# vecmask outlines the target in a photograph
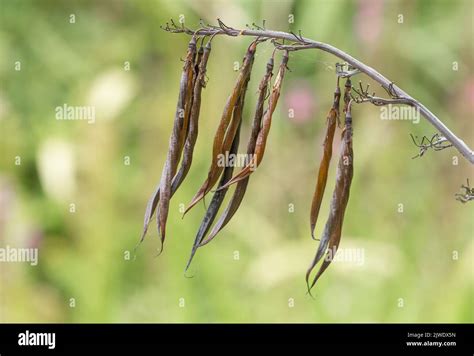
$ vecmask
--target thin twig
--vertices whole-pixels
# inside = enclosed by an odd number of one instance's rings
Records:
[[[419,153],[415,156],[411,158],[413,159],[424,156],[422,155],[431,148],[436,151],[439,151],[447,148],[452,147],[452,144],[448,143],[448,141],[445,137],[441,136],[437,133],[435,133],[430,140],[427,136],[423,136],[421,141],[419,144],[416,140],[417,137],[410,134],[410,135],[415,146],[419,147]]]
[[[474,200],[474,188],[471,188],[469,183],[469,179],[467,179],[467,185],[461,185],[461,189],[464,189],[464,193],[456,193],[455,195],[457,200],[463,203],[470,202],[468,201]]]

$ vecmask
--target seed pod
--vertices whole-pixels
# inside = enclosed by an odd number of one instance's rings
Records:
[[[222,115],[220,123],[216,132],[213,144],[212,157],[211,165],[208,172],[208,177],[191,201],[184,213],[185,214],[196,204],[210,191],[217,181],[223,169],[224,168],[218,166],[218,158],[220,154],[224,154],[231,147],[225,146],[232,142],[231,138],[235,135],[235,129],[236,125],[231,126],[234,135],[230,132],[227,140],[225,140],[226,136],[226,132],[229,126],[234,107],[246,86],[249,80],[254,60],[254,58],[258,42],[256,39],[249,47],[246,54],[234,88],[231,94],[228,98]]]
[[[181,149],[181,136],[185,134],[184,130],[185,122],[185,109],[187,98],[192,95],[189,92],[189,83],[193,81],[193,68],[196,55],[196,38],[193,36],[189,43],[187,52],[180,81],[180,88],[173,130],[170,140],[168,156],[163,172],[164,175],[167,169],[172,166],[170,159],[174,160],[176,165],[179,160]],[[144,240],[148,229],[149,223],[155,211],[160,199],[160,189],[163,180],[163,176],[147,204],[144,219],[144,225],[140,243]]]
[[[250,136],[247,146],[247,156],[254,154],[257,139],[261,124],[265,100],[267,94],[268,86],[272,76],[272,72],[274,64],[273,57],[267,62],[266,73],[259,84],[259,93]],[[249,179],[249,176],[247,178],[239,182],[229,203],[224,212],[220,217],[218,221],[207,238],[200,243],[199,247],[200,247],[210,242],[230,220],[238,209],[242,201],[245,194]]]
[[[333,105],[327,116],[327,127],[325,139],[323,145],[323,154],[318,173],[317,183],[311,206],[310,219],[311,236],[314,240],[314,231],[319,213],[320,208],[326,186],[328,171],[332,155],[332,147],[336,124],[339,120],[339,103],[341,95],[339,85],[339,77],[334,95]]]
[[[248,164],[224,186],[218,189],[223,189],[248,177],[258,166],[262,161],[265,150],[267,138],[271,127],[272,116],[278,102],[279,97],[284,76],[289,58],[288,52],[286,50],[283,57],[274,83],[272,89],[271,95],[270,95],[268,107],[264,115],[262,125],[257,139],[255,151],[251,162]]]
[[[353,159],[351,101],[348,103],[345,119],[345,127],[342,134],[342,138],[340,158],[336,174],[336,182],[330,207],[330,213],[324,229],[316,255],[306,274],[306,282],[308,286],[308,291],[310,291],[322,274],[327,268],[332,261],[337,251],[340,241],[345,211],[348,202],[353,174]],[[326,255],[318,272],[315,276],[310,286],[309,284],[309,278],[312,271],[326,251]]]
[[[344,104],[343,113],[346,113],[348,109],[348,106],[351,100],[351,94],[352,86],[351,82],[350,77],[347,77],[345,84],[344,93],[343,100],[344,98]],[[341,126],[339,121],[339,127]]]
[[[213,222],[226,195],[227,189],[223,189],[215,192],[201,224],[195,239],[191,253],[187,264],[185,270],[186,271],[189,267],[195,254],[198,247],[199,247],[202,240],[207,233]],[[233,166],[227,165],[224,170],[220,181],[218,186],[223,186],[232,176],[233,170]],[[240,137],[240,127],[241,119],[239,125],[230,150],[230,154],[235,154],[238,150],[239,141]],[[243,99],[239,101],[243,104]],[[241,110],[239,110],[241,116]]]
[[[197,55],[194,64],[194,73],[193,77],[194,81],[193,80],[193,85],[195,85],[196,81],[197,81],[200,69],[200,67],[203,55],[204,55],[204,49],[203,44],[205,37],[202,38],[201,44],[197,53]]]
[[[198,75],[196,78],[193,93],[192,109],[190,114],[189,127],[184,148],[182,161],[180,169],[173,179],[171,190],[171,195],[173,195],[185,178],[191,166],[194,149],[198,134],[198,126],[201,103],[201,93],[206,84],[205,80],[207,64],[211,50],[211,41],[209,41],[205,48],[197,70]],[[199,60],[199,53],[198,58]]]
[[[169,143],[169,149],[166,162],[162,174],[160,184],[159,209],[157,215],[157,220],[162,243],[162,249],[165,238],[166,228],[166,224],[169,208],[169,203],[171,196],[171,183],[172,179],[176,173],[177,167],[180,159],[183,146],[184,138],[186,134],[189,116],[192,93],[192,87],[194,68],[194,63],[196,51],[196,40],[194,35],[188,46],[188,50],[183,69],[180,85],[180,93],[178,99],[178,104],[173,129]]]
[[[193,58],[193,62],[189,69],[187,85],[186,86],[186,94],[185,107],[182,126],[180,134],[180,138],[179,155],[178,162],[184,147],[185,141],[187,137],[191,111],[193,104],[193,92],[196,80],[196,74],[199,74],[196,70],[196,60],[200,60],[202,57],[202,53],[197,55],[195,54]],[[202,50],[200,47],[200,51]]]

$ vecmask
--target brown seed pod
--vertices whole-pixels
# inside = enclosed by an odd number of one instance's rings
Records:
[[[213,222],[226,195],[227,189],[223,189],[215,192],[204,217],[194,241],[193,247],[185,269],[186,272],[190,265],[198,247],[199,247],[202,240],[209,230]],[[241,120],[239,120],[239,124],[230,150],[230,154],[235,154],[238,150],[240,135]],[[233,170],[233,166],[225,166],[219,185],[222,186],[232,177]],[[241,105],[243,105],[243,96],[240,102],[240,109],[237,110],[237,116],[242,114]],[[234,110],[234,116],[236,111]]]
[[[177,106],[172,134],[170,138],[168,155],[165,164],[160,182],[149,200],[145,211],[143,232],[139,244],[143,241],[146,235],[151,218],[154,213],[162,195],[161,188],[163,184],[170,185],[171,178],[163,179],[170,176],[175,173],[168,172],[174,167],[177,167],[181,153],[182,147],[182,142],[187,130],[186,108],[190,106],[189,97],[192,97],[192,92],[190,92],[190,83],[194,83],[194,77],[196,53],[196,39],[194,35],[189,42],[180,82],[180,87]],[[171,192],[165,193],[165,197],[169,200],[171,196]],[[156,218],[159,219],[158,213]],[[165,206],[169,205],[169,201]],[[164,240],[162,236],[162,241]]]
[[[308,286],[308,291],[310,291],[322,274],[327,268],[332,261],[337,251],[340,241],[345,211],[348,202],[353,174],[353,163],[352,130],[351,100],[347,106],[345,118],[345,127],[342,135],[341,152],[336,174],[336,182],[330,206],[330,213],[324,229],[316,255],[306,274],[306,282]],[[319,270],[313,279],[311,286],[309,283],[309,278],[312,271],[316,265],[321,259],[326,251],[326,255]]]
[[[274,65],[273,57],[267,62],[266,73],[259,84],[259,94],[258,98],[250,136],[247,146],[247,155],[249,156],[254,153],[257,139],[260,128],[263,115],[264,106],[269,84],[271,79]],[[247,178],[239,182],[228,205],[209,235],[206,239],[201,242],[199,246],[202,246],[210,242],[230,220],[238,209],[244,197],[249,180],[249,176]]]
[[[194,70],[194,63],[196,51],[196,40],[194,35],[188,46],[188,50],[183,69],[180,85],[180,90],[177,109],[173,129],[169,143],[169,149],[165,165],[162,174],[160,185],[159,208],[157,215],[157,220],[163,248],[166,232],[166,224],[169,208],[169,203],[171,196],[171,183],[172,179],[176,173],[177,168],[181,155],[184,139],[187,129],[187,123],[189,119],[190,106],[192,94],[192,86]]]
[[[206,84],[206,72],[207,64],[211,50],[211,41],[209,41],[205,47],[197,70],[196,71],[197,75],[194,86],[192,106],[190,114],[189,127],[185,143],[181,165],[179,170],[173,179],[171,190],[171,196],[175,193],[185,178],[191,166],[194,149],[198,134],[198,126],[201,103],[201,93]]]
[[[244,58],[243,64],[237,79],[233,90],[231,94],[228,98],[222,115],[221,120],[215,135],[213,145],[211,165],[209,169],[207,178],[190,203],[185,211],[184,215],[210,191],[217,181],[223,169],[218,164],[218,159],[219,155],[224,153],[229,150],[237,125],[231,125],[230,132],[227,133],[231,119],[234,107],[246,86],[249,81],[257,45],[259,41],[255,40],[250,45]]]
[[[224,186],[218,189],[223,189],[248,177],[258,166],[262,161],[265,150],[267,140],[271,125],[272,116],[278,102],[281,90],[281,88],[287,66],[289,55],[287,51],[285,51],[270,95],[268,107],[264,115],[262,125],[257,139],[255,151],[251,162],[248,164]]]
[[[314,239],[314,231],[316,224],[327,181],[328,171],[332,155],[332,147],[336,124],[339,120],[339,105],[341,93],[339,86],[339,78],[338,78],[332,107],[328,113],[327,118],[327,127],[325,139],[323,145],[323,155],[320,164],[316,186],[312,202],[310,216],[310,226],[312,239]]]
[[[348,77],[347,77],[344,88],[344,93],[343,97],[344,103],[343,113],[346,113],[348,109],[348,106],[351,100],[351,92],[352,88],[351,79]],[[341,126],[339,120],[339,127]]]

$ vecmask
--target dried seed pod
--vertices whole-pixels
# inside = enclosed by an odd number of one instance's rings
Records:
[[[274,65],[273,57],[267,62],[266,73],[259,84],[259,94],[258,98],[250,136],[247,146],[247,155],[249,156],[254,153],[257,139],[260,128],[263,115],[264,105],[268,89],[268,86],[271,79]],[[229,203],[224,212],[220,217],[207,238],[201,242],[199,246],[202,246],[210,242],[231,219],[239,207],[245,194],[249,179],[249,176],[247,178],[239,182]]]
[[[352,86],[350,77],[347,77],[345,84],[344,93],[343,97],[344,103],[343,113],[346,113],[348,109],[348,106],[351,100],[351,94]],[[341,126],[339,121],[339,127]]]
[[[338,78],[332,107],[328,113],[327,118],[327,127],[325,139],[323,145],[323,154],[318,173],[317,183],[312,202],[310,216],[310,226],[312,239],[314,239],[314,232],[327,181],[328,171],[332,155],[332,147],[336,124],[339,120],[339,105],[341,93],[339,86],[339,78]]]
[[[194,64],[194,73],[193,77],[194,79],[193,84],[194,86],[198,78],[200,65],[201,65],[202,57],[203,57],[205,48],[204,49],[203,44],[205,37],[203,37],[201,41],[201,44],[197,53],[197,55]]]
[[[192,108],[190,114],[189,127],[184,148],[181,165],[179,170],[173,179],[171,190],[171,195],[173,195],[185,178],[191,166],[194,149],[198,134],[198,126],[201,103],[201,96],[202,90],[205,86],[206,72],[207,64],[211,50],[211,41],[209,41],[205,47],[201,58],[197,57],[200,61],[198,68],[195,72],[199,75],[196,77],[193,94]]]
[[[199,247],[202,240],[209,230],[213,222],[226,195],[227,189],[223,189],[215,192],[204,217],[194,241],[193,247],[187,264],[185,270],[186,271],[189,267],[195,254],[198,247]],[[223,186],[232,176],[233,170],[233,166],[227,165],[224,170],[220,181],[218,186]],[[235,154],[238,150],[238,144],[239,146],[241,120],[239,120],[239,125],[236,133],[230,150],[230,154]],[[242,110],[238,110],[237,115],[241,114]],[[243,96],[239,103],[243,104]],[[234,114],[236,111],[234,109]]]
[[[230,136],[226,135],[231,120],[234,107],[246,86],[249,80],[254,60],[258,40],[255,40],[249,47],[243,61],[242,67],[240,71],[233,90],[231,94],[228,98],[222,115],[220,123],[216,132],[213,144],[212,157],[211,165],[209,169],[207,178],[190,203],[185,211],[185,214],[196,204],[210,191],[217,181],[221,173],[223,168],[218,166],[218,158],[220,154],[223,154],[231,148],[225,146],[232,142],[233,137],[235,134],[235,127],[238,125],[231,125],[231,130],[233,131],[234,135],[229,131]],[[227,141],[225,137],[229,137]]]
[[[191,95],[189,91],[189,83],[193,81],[193,68],[196,55],[196,38],[193,36],[189,42],[186,56],[180,81],[180,88],[173,130],[172,134],[170,138],[169,151],[163,174],[172,166],[170,159],[174,160],[176,167],[180,157],[181,147],[180,149],[181,136],[185,134],[185,114],[187,98]],[[144,225],[140,243],[144,240],[148,229],[149,223],[157,207],[161,195],[160,190],[163,180],[163,176],[147,204],[144,219]]]
[[[191,110],[193,105],[193,92],[196,79],[196,74],[199,74],[196,70],[196,59],[202,57],[202,53],[201,56],[195,54],[193,58],[193,62],[189,69],[187,85],[186,86],[186,97],[184,109],[183,121],[179,138],[180,142],[179,149],[179,153],[178,164],[179,162],[179,158],[181,158],[181,154],[183,150],[186,138],[187,138]]]
[[[223,189],[248,177],[258,166],[262,161],[265,150],[267,138],[271,127],[272,116],[277,105],[285,72],[287,68],[287,64],[289,59],[289,55],[287,51],[285,51],[275,81],[273,85],[271,94],[270,94],[268,107],[264,115],[262,125],[257,139],[255,151],[251,162],[248,164],[224,186],[218,189]]]
[[[192,94],[192,88],[194,69],[194,64],[196,52],[196,38],[193,36],[188,46],[188,50],[183,69],[180,85],[180,91],[173,129],[169,142],[169,149],[165,165],[162,174],[160,183],[159,202],[159,209],[157,213],[157,220],[163,248],[166,232],[166,224],[169,208],[169,203],[171,196],[171,185],[172,179],[176,173],[177,168],[181,155],[187,130],[187,125],[189,118],[190,107]]]
[[[345,118],[345,127],[342,136],[341,150],[339,163],[336,174],[336,182],[330,207],[330,213],[324,229],[316,255],[306,274],[306,282],[308,286],[308,291],[310,291],[322,274],[327,268],[332,261],[337,251],[340,241],[345,211],[348,202],[353,174],[353,158],[351,102],[348,102]],[[321,259],[326,251],[326,255],[319,270],[312,281],[311,285],[309,285],[309,278],[312,271],[316,265]]]

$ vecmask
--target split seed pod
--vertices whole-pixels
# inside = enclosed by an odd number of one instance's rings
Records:
[[[192,96],[192,85],[194,77],[196,50],[196,39],[194,35],[189,43],[187,52],[180,81],[180,87],[173,129],[169,143],[169,149],[159,186],[155,190],[147,205],[144,220],[144,226],[141,240],[142,242],[147,232],[150,220],[160,201],[160,213],[156,215],[159,222],[162,242],[164,241],[166,220],[169,206],[169,200],[171,196],[171,177],[175,174],[181,154],[184,138],[186,135],[188,118],[185,117],[190,111],[191,100],[188,99]]]
[[[190,257],[187,264],[186,269],[188,269],[198,247],[200,247],[201,242],[209,230],[221,206],[227,192],[227,189],[226,189],[215,192],[201,224],[195,239]],[[230,148],[229,155],[233,155],[237,153],[240,140],[240,131],[242,120],[244,104],[245,104],[245,98],[248,82],[248,80],[244,85],[244,86],[235,106],[234,107],[232,117],[232,125],[237,125],[236,131],[233,134],[233,140]],[[232,177],[233,169],[233,165],[227,165],[224,169],[218,186],[221,187]],[[234,131],[230,130],[228,131],[232,132]]]
[[[258,167],[262,160],[265,150],[267,140],[271,125],[272,116],[277,105],[281,90],[282,84],[287,67],[287,64],[289,59],[289,55],[287,51],[285,51],[270,95],[268,107],[264,115],[261,129],[257,138],[255,151],[251,162],[248,164],[224,186],[218,189],[223,189],[246,178]]]
[[[259,94],[258,98],[250,136],[247,146],[247,157],[254,153],[258,135],[259,133],[264,109],[264,105],[270,81],[273,73],[274,62],[273,57],[267,62],[266,72],[259,85]],[[240,181],[237,185],[233,195],[228,205],[209,235],[206,239],[201,242],[199,246],[202,246],[210,242],[230,220],[238,209],[242,201],[246,191],[249,180],[249,176],[247,178]]]
[[[196,41],[194,35],[188,47],[188,54],[185,60],[179,98],[184,100],[178,102],[178,106],[176,118],[169,144],[169,149],[167,159],[164,167],[160,184],[160,188],[159,209],[157,215],[157,219],[162,245],[162,249],[166,233],[166,225],[169,209],[169,204],[171,197],[171,185],[172,179],[176,173],[187,131],[187,126],[189,119],[189,114],[190,110],[189,106],[192,102],[192,88],[194,69],[194,59],[196,52]]]
[[[202,240],[209,230],[215,218],[226,195],[227,189],[223,189],[215,192],[206,212],[195,239],[189,259],[185,269],[186,271],[190,265],[198,247],[199,247]],[[233,169],[233,165],[227,165],[224,170],[221,179],[219,183],[219,187],[224,185],[232,177]],[[229,154],[236,154],[238,150],[240,134],[241,119],[240,121],[230,150]],[[236,107],[238,111],[237,116],[243,112]],[[239,102],[243,105],[243,99]]]
[[[233,90],[231,94],[228,98],[222,115],[221,120],[215,135],[213,145],[211,165],[209,169],[207,178],[190,203],[185,211],[185,214],[196,204],[210,191],[217,181],[224,167],[219,167],[218,162],[219,155],[229,151],[231,145],[238,125],[234,123],[230,125],[234,107],[246,86],[249,80],[254,60],[258,40],[254,40],[249,47],[245,56],[242,67],[240,71]]]
[[[171,196],[175,193],[187,174],[191,165],[193,149],[197,138],[197,125],[200,111],[201,93],[202,90],[205,86],[205,78],[207,63],[211,49],[209,41],[204,51],[201,44],[194,66],[194,78],[193,82],[194,87],[192,104],[189,122],[189,128],[186,139],[183,156],[183,160],[180,169],[173,179],[171,190]],[[160,184],[158,184],[147,205],[144,220],[144,227],[141,240],[141,242],[144,238],[148,229],[149,222],[154,213],[159,200]]]
[[[346,113],[348,109],[348,106],[351,100],[351,95],[352,85],[351,81],[349,77],[348,76],[345,83],[344,94],[344,98],[343,96],[344,101],[344,105],[343,112]],[[339,127],[341,126],[339,121]]]
[[[314,239],[314,231],[316,224],[327,181],[328,171],[332,155],[332,147],[336,124],[339,120],[339,105],[341,93],[339,86],[339,78],[338,78],[332,107],[328,113],[327,118],[327,127],[325,139],[323,145],[323,154],[318,173],[317,183],[312,202],[310,216],[310,226],[312,239]]]
[[[308,286],[308,291],[310,291],[322,274],[327,268],[336,254],[340,241],[345,211],[348,202],[353,173],[352,125],[351,106],[351,100],[347,106],[345,118],[345,126],[342,135],[340,158],[336,174],[336,182],[330,206],[330,213],[324,229],[316,255],[306,274],[306,282]],[[310,286],[309,281],[310,275],[315,266],[321,259],[326,251],[326,254],[321,266]]]
[[[173,179],[172,183],[171,192],[172,196],[175,193],[185,178],[191,166],[194,149],[198,134],[198,126],[201,103],[201,96],[202,90],[206,85],[206,72],[207,64],[211,50],[211,41],[209,41],[205,47],[197,70],[196,69],[197,75],[194,86],[192,106],[190,114],[189,127],[185,143],[181,165],[180,169]]]

